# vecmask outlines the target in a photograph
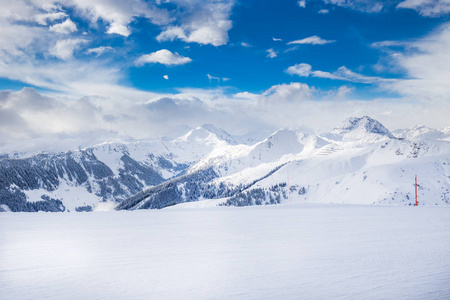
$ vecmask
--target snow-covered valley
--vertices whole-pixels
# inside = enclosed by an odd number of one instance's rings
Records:
[[[272,206],[257,206],[240,208],[226,207],[199,209],[173,209],[110,212],[102,213],[5,213],[0,216],[0,287],[2,299],[251,299],[448,299],[450,295],[450,232],[450,207],[421,206],[417,207],[395,206],[285,204]]]

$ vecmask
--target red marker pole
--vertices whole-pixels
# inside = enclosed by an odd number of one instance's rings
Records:
[[[417,175],[415,175],[415,206],[418,206],[417,201]]]

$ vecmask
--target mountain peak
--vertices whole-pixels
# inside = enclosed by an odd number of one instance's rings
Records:
[[[222,129],[218,129],[218,128],[211,124],[204,124],[192,130],[191,130],[183,136],[178,139],[205,139],[212,135],[213,136],[218,140],[224,141],[229,144],[235,145],[236,143],[233,138],[232,136]]]
[[[230,144],[236,144],[236,143],[231,135],[224,130],[216,127],[212,124],[208,123],[209,124],[203,124],[203,125],[199,127],[202,128],[208,131],[213,134],[218,138],[225,141]]]
[[[373,134],[378,135],[382,137],[395,138],[390,131],[379,122],[367,116],[359,118],[355,117],[348,118],[339,126],[333,129],[333,133],[338,135],[345,136],[352,139],[360,139],[369,134]]]

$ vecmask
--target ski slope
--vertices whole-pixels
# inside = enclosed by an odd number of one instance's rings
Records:
[[[236,208],[224,207],[197,209],[173,209],[92,213],[3,213],[0,217],[0,287],[2,299],[425,299],[450,299],[450,208],[429,206],[336,205],[286,204],[284,205]]]

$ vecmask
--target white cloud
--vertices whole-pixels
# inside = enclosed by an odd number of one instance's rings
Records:
[[[392,68],[396,71],[400,70],[405,73],[404,78],[389,82],[384,83],[383,87],[401,94],[406,95],[436,99],[446,99],[450,98],[450,50],[450,23],[446,23],[437,30],[424,38],[409,42],[391,43],[386,43],[385,46],[391,46],[404,45],[404,49],[391,50],[387,68]]]
[[[368,13],[379,13],[388,9],[394,9],[395,7],[398,9],[413,9],[423,16],[428,17],[439,17],[450,13],[450,2],[447,0],[404,0],[402,1],[396,0],[328,0],[323,0],[324,3],[331,4],[352,9]]]
[[[306,0],[299,0],[301,1],[297,1],[299,2],[297,3],[299,7],[305,8],[306,6]]]
[[[329,12],[329,10],[327,9],[322,9],[317,12],[320,14],[328,14]]]
[[[450,13],[450,1],[446,0],[405,0],[398,4],[397,7],[398,8],[412,9],[417,11],[420,14],[427,17],[439,17]]]
[[[250,44],[245,42],[241,42],[241,46],[247,48],[249,48],[253,46],[251,45]]]
[[[215,77],[209,74],[207,74],[207,79],[208,77],[209,82],[212,82],[212,80],[220,81],[220,78],[219,77]]]
[[[63,11],[56,5],[51,5],[52,1],[45,1],[34,3],[30,1],[18,0],[13,1],[2,1],[1,6],[0,15],[0,19],[6,20],[10,23],[20,22],[35,23],[46,26],[49,22],[53,22],[67,17],[67,14]]]
[[[307,84],[295,82],[288,84],[283,84],[275,85],[271,87],[262,94],[266,99],[266,100],[278,102],[281,101],[298,101],[311,100],[313,91]]]
[[[313,71],[311,65],[305,63],[301,63],[290,67],[286,70],[287,74],[296,75],[303,77],[307,77],[309,76],[321,78],[325,78],[335,80],[340,80],[354,82],[371,84],[372,83],[377,83],[391,81],[391,80],[379,77],[373,76],[366,76],[352,71],[344,66],[341,67],[336,71],[332,73],[316,70]]]
[[[97,57],[105,53],[106,52],[113,50],[113,48],[109,46],[100,46],[100,47],[88,49],[86,52],[88,54],[95,54]]]
[[[366,76],[352,71],[344,66],[340,67],[338,70],[333,73],[331,77],[324,76],[324,77],[332,79],[346,80],[348,81],[362,83],[375,83],[385,81],[389,81],[388,79],[380,78],[382,77],[372,76]],[[323,72],[320,74],[316,72],[313,72],[313,76],[318,77],[322,77],[319,75],[323,76]]]
[[[272,37],[273,41],[282,41],[282,39],[280,38],[274,38],[273,36],[273,39]]]
[[[268,49],[265,51],[268,53],[266,57],[273,58],[277,57],[277,53],[279,52],[277,52],[272,48]]]
[[[94,1],[88,0],[66,0],[62,1],[58,1],[74,8],[80,16],[90,21],[94,28],[99,20],[103,20],[108,25],[107,33],[112,34],[117,34],[127,36],[131,34],[131,30],[127,27],[137,17],[143,17],[152,23],[158,25],[168,24],[170,17],[169,12],[163,9],[160,9],[153,4],[142,0],[136,0],[131,3],[128,1],[120,1],[98,0]]]
[[[109,27],[107,31],[108,34],[116,34],[121,35],[127,37],[131,34],[131,32],[127,26],[123,24],[117,23],[112,23]]]
[[[48,25],[48,22],[53,22],[64,18],[68,16],[67,15],[65,12],[57,11],[59,12],[54,12],[39,14],[39,13],[35,15],[35,20],[38,24],[43,25]]]
[[[215,77],[209,74],[207,74],[207,79],[208,77],[209,82],[215,81],[220,82],[220,81],[225,82],[230,80],[230,78],[225,78]]]
[[[50,49],[49,54],[63,60],[67,60],[73,58],[73,53],[81,47],[81,45],[87,43],[87,41],[82,39],[67,39],[65,40],[61,40],[57,41],[55,45]]]
[[[210,44],[214,46],[218,46],[225,45],[228,41],[228,32],[232,27],[232,23],[230,19],[231,10],[234,5],[234,0],[229,1],[221,0],[197,1],[199,0],[174,0],[173,2],[179,6],[183,12],[178,15],[175,22],[165,28],[157,38],[158,41],[171,41],[175,39],[179,39],[189,43]]]
[[[381,11],[386,6],[390,5],[393,2],[390,0],[377,0],[379,1],[373,0],[323,0],[324,3],[331,4],[339,6],[346,7],[351,9],[369,13],[377,13]]]
[[[183,40],[187,40],[188,39],[186,35],[184,30],[180,27],[172,26],[171,27],[167,27],[164,31],[157,36],[157,40],[161,42],[162,41],[172,41],[178,38]]]
[[[48,33],[42,28],[28,27],[21,25],[15,25],[3,24],[0,19],[0,62],[4,60],[4,62],[17,60],[20,57],[24,56],[28,56],[27,49],[32,45],[39,41],[39,38],[44,36]],[[41,45],[37,45],[38,47]]]
[[[336,92],[336,97],[339,98],[344,98],[346,97],[353,92],[354,92],[355,88],[344,85],[344,86],[339,87]]]
[[[149,54],[143,55],[136,60],[136,65],[141,66],[147,63],[158,63],[163,64],[168,66],[173,65],[181,65],[186,64],[191,62],[192,60],[191,58],[182,56],[177,53],[173,53],[167,49],[163,49]]]
[[[378,42],[375,42],[371,44],[372,47],[377,48],[391,47],[400,46],[406,46],[410,43],[403,41],[382,41]]]
[[[35,22],[44,26],[67,17],[68,15],[64,8],[70,8],[77,16],[90,22],[91,27],[97,27],[98,20],[108,25],[108,33],[114,33],[124,35],[129,35],[129,29],[126,27],[137,17],[143,17],[152,23],[158,25],[163,25],[168,24],[171,16],[169,11],[157,7],[153,4],[143,0],[135,0],[131,3],[128,1],[92,0],[35,0],[31,1],[23,0],[16,0],[2,3],[2,12],[0,12],[0,18],[4,18],[12,21],[20,21]],[[175,7],[174,11],[178,10]]]
[[[164,75],[163,78],[167,80],[169,79],[169,76],[168,75]]]
[[[286,44],[289,44],[287,45],[296,44],[306,44],[317,45],[321,45],[336,42],[333,40],[329,40],[323,39],[317,36],[313,36],[298,40],[292,41]]]
[[[287,73],[292,75],[296,75],[304,77],[308,77],[310,75],[311,71],[311,65],[305,63],[301,63],[290,67],[286,70]]]
[[[69,19],[68,19],[61,23],[50,26],[49,30],[53,32],[64,34],[68,34],[77,31],[77,27],[75,23]]]

